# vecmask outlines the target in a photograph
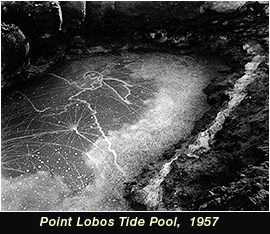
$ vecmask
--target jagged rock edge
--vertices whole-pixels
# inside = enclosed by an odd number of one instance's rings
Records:
[[[254,73],[260,64],[265,60],[265,56],[258,53],[253,57],[251,62],[248,62],[245,66],[245,74],[236,81],[232,90],[227,92],[230,99],[223,109],[219,111],[215,118],[205,131],[199,132],[192,143],[188,144],[183,144],[182,148],[176,150],[174,157],[170,161],[165,163],[161,168],[159,172],[149,182],[145,187],[136,191],[137,195],[141,197],[142,203],[147,206],[149,210],[156,209],[162,206],[162,192],[163,190],[161,184],[164,180],[171,170],[171,164],[176,160],[183,155],[187,156],[194,159],[198,159],[202,153],[208,152],[211,148],[210,146],[217,132],[221,130],[226,119],[230,114],[241,102],[247,95],[245,91],[246,87],[253,82],[256,78],[254,75]]]

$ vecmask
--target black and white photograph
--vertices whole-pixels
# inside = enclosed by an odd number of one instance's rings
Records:
[[[133,211],[158,212],[243,211],[269,211],[269,1],[1,1],[1,211]],[[152,217],[150,221],[159,225],[179,226],[174,218],[163,222]],[[58,225],[60,218],[52,220],[42,217],[39,225]],[[104,225],[113,226],[113,220],[104,220]],[[122,218],[121,222],[129,224],[129,218]],[[68,220],[61,221],[67,226]],[[195,224],[195,218],[190,221]]]

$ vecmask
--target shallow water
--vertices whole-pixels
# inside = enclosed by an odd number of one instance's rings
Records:
[[[206,108],[205,97],[202,91],[214,74],[211,68],[203,61],[191,56],[177,56],[172,54],[158,53],[141,54],[129,53],[124,53],[120,56],[112,55],[97,55],[75,61],[70,61],[60,65],[48,73],[30,80],[17,87],[2,94],[2,209],[11,210],[128,210],[122,195],[124,183],[139,173],[140,169],[146,164],[160,156],[166,147],[186,137],[192,129],[195,120],[199,118]]]

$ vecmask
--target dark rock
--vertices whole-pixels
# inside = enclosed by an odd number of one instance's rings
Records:
[[[69,32],[69,33],[73,32],[77,32],[78,33],[85,18],[86,12],[86,2],[84,1],[61,1],[59,2],[61,7],[63,20],[62,29],[65,32]]]
[[[268,186],[269,182],[268,177],[268,173],[269,163],[265,162],[257,166],[249,166],[245,169],[240,172],[239,175],[235,181],[226,186],[218,186],[213,189],[215,192],[212,197],[208,197],[208,202],[202,205],[201,206],[202,210],[231,210],[235,211],[240,210],[246,210],[250,211],[255,210],[268,210],[268,203],[269,195]],[[218,204],[215,197],[220,197]],[[214,202],[215,207],[211,206]]]
[[[98,34],[100,37],[99,33],[102,32],[106,31],[107,27],[105,23],[104,15],[105,15],[109,12],[114,11],[114,6],[115,2],[113,1],[86,1],[86,10],[85,29],[85,33],[89,35],[93,35],[97,36]]]
[[[93,19],[96,18],[96,21],[101,21],[105,14],[110,11],[114,11],[115,9],[115,2],[113,1],[87,1],[86,4],[86,16],[88,20],[90,16],[92,20]]]
[[[115,11],[124,15],[128,17],[142,17],[147,23],[152,22],[158,22],[174,18],[174,19],[183,20],[190,18],[194,18],[196,16],[200,15],[200,8],[203,2],[174,2],[170,1],[168,2],[164,1],[158,2],[151,2],[153,1],[145,2],[137,1],[133,2],[117,1],[115,4]]]
[[[104,33],[110,34],[110,36],[119,34],[121,31],[121,35],[133,34],[139,31],[145,31],[156,26],[160,26],[161,23],[167,22],[184,20],[196,17],[201,14],[200,7],[204,2],[167,2],[137,1],[133,2],[123,1],[117,1],[115,2],[87,2],[87,17],[86,22],[90,27],[90,31],[101,31]],[[86,27],[88,31],[89,27]]]
[[[1,26],[1,55],[2,61],[1,65],[2,73],[2,86],[5,85],[9,78],[17,72],[27,64],[28,59],[29,47],[29,43],[26,38],[22,31],[19,28],[19,27],[12,24],[8,24],[2,23]]]
[[[26,36],[30,37],[32,40],[36,40],[41,37],[47,37],[56,33],[61,29],[62,19],[62,15],[61,11],[60,6],[57,1],[44,1],[40,2],[34,1],[7,1],[1,2],[2,12],[2,21],[8,23],[12,23],[19,26]]]
[[[267,162],[269,151],[268,146],[269,139],[268,100],[269,96],[268,89],[269,85],[268,76],[268,63],[264,61],[255,72],[256,80],[246,88],[247,96],[238,107],[234,109],[220,131],[216,136],[209,152],[204,154],[197,160],[192,159],[180,158],[172,164],[172,169],[163,182],[163,205],[168,209],[199,210],[197,209],[214,210],[267,210],[269,204],[268,195],[268,180],[261,182],[263,178],[260,174],[260,170],[255,170],[253,175],[257,178],[239,179],[237,175],[242,174],[245,178],[250,176],[244,168],[257,166]],[[161,46],[174,46],[180,50],[188,48],[194,53],[202,54],[215,53],[225,59],[231,70],[224,70],[215,78],[211,82],[205,90],[211,107],[195,127],[203,131],[214,118],[219,111],[228,101],[228,92],[233,86],[236,80],[244,75],[244,66],[257,54],[264,55],[268,61],[268,20],[267,5],[256,2],[247,2],[243,4],[232,6],[228,3],[227,9],[223,9],[225,2],[221,2],[221,6],[211,2],[209,6],[205,8],[199,17],[172,23],[173,21],[164,22],[157,26],[153,24],[153,28],[148,31],[148,41],[157,42]],[[141,183],[147,172],[142,175],[138,176],[138,180],[131,186],[130,191],[134,192],[138,186],[141,190]],[[226,188],[221,195],[217,192],[209,197],[209,191],[217,187]],[[265,174],[264,178],[268,178],[267,170],[264,170]],[[192,134],[199,132],[195,129]]]

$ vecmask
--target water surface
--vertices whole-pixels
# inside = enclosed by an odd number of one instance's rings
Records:
[[[95,55],[88,58],[63,63],[42,76],[31,79],[17,87],[7,91],[2,92],[2,178],[2,209],[13,210],[45,210],[49,209],[78,210],[124,210],[128,209],[122,196],[124,183],[139,173],[140,169],[146,164],[160,156],[163,150],[169,145],[175,143],[189,134],[195,121],[202,114],[206,107],[205,96],[202,91],[209,81],[213,73],[206,63],[191,56],[177,56],[172,54],[158,53],[141,54],[129,53],[124,53],[120,55]]]

